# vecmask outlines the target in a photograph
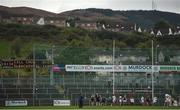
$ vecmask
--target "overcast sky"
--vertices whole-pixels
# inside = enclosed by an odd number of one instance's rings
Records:
[[[0,0],[0,5],[8,6],[11,7],[24,6],[36,8],[45,10],[57,13],[69,10],[77,9],[94,8],[101,8],[117,10],[140,10],[138,9],[147,10],[151,10],[152,8],[152,0]],[[180,13],[180,0],[155,0],[157,4],[157,8],[156,9],[158,10],[171,12]]]

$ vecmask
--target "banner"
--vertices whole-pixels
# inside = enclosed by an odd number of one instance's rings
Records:
[[[53,66],[53,72],[60,72],[61,71],[60,67],[56,66]]]
[[[65,67],[66,71],[71,72],[114,72],[112,71],[117,72],[150,72],[152,71],[152,66],[150,65],[114,65],[114,67],[113,69],[113,65],[66,65]],[[153,69],[154,67],[154,72],[158,72],[159,71],[159,67],[157,66],[155,67],[154,65]]]
[[[152,66],[150,65],[128,65],[128,72],[151,72],[152,70]]]
[[[65,66],[66,70],[66,71],[75,72],[114,72],[112,71],[117,72],[122,72],[123,70],[122,65],[114,65],[114,69],[113,70],[113,65],[67,65]]]
[[[27,100],[9,100],[7,101],[6,99],[5,104],[5,106],[27,106],[28,104]]]
[[[70,106],[70,100],[53,100],[53,106]]]
[[[66,65],[65,68],[66,71],[69,72],[114,72],[112,71],[117,72],[141,72],[145,73],[148,72],[148,73],[152,72],[153,69],[153,72],[159,72],[168,71],[166,72],[172,71],[172,72],[176,71],[180,71],[180,66],[166,65],[154,65],[152,68],[152,65],[113,65],[115,66],[111,65]]]
[[[160,70],[158,71],[163,72],[161,71],[166,72],[172,71],[172,72],[176,71],[180,71],[180,66],[175,66],[167,65],[163,65],[165,66],[160,66]]]

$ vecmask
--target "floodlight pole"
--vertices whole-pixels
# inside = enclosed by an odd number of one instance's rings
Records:
[[[156,66],[158,63],[158,49],[159,45],[156,45],[156,46],[155,50],[156,48],[155,53],[156,51],[155,56],[156,56],[155,59],[156,57],[155,62]]]
[[[36,62],[35,49],[35,45],[33,45],[33,106],[35,106],[35,100],[36,86]]]
[[[115,79],[114,66],[115,54],[115,40],[113,38],[113,95],[115,92]]]
[[[54,60],[54,50],[55,46],[53,44],[52,49],[51,62],[52,64],[50,74],[50,85],[53,85],[54,84],[54,80],[53,76],[54,78],[53,72]]]
[[[154,98],[154,51],[153,53],[154,49],[154,43],[152,39],[152,72],[151,70],[152,74],[151,72],[152,84],[152,102]]]

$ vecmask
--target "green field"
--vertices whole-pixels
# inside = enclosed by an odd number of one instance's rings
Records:
[[[180,110],[180,107],[171,107],[155,106],[92,106],[94,107],[88,106],[85,106],[79,110],[96,110],[94,109],[101,110],[105,110],[103,109],[110,110],[119,110],[117,109],[122,110],[120,109],[125,110]],[[25,110],[55,110],[53,109],[60,110],[73,110],[71,109],[75,110],[80,109],[76,106],[65,107],[61,107],[45,106],[40,106],[36,107],[0,107],[0,109],[5,109],[3,110],[7,109],[20,110],[20,109]]]

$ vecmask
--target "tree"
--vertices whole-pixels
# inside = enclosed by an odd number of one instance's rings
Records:
[[[158,22],[154,25],[154,29],[166,29],[171,28],[173,27],[169,24],[171,23],[166,22],[168,21],[162,20]]]
[[[89,47],[93,46],[93,41],[89,36],[85,36],[83,40],[84,40],[83,44],[84,42],[84,47]]]
[[[11,48],[11,52],[13,55],[13,52],[15,56],[20,57],[21,50],[22,46],[22,42],[20,38],[19,37],[17,38],[12,42]]]
[[[121,48],[126,48],[127,46],[127,44],[125,42],[121,41],[117,42],[116,43],[116,47]]]
[[[149,48],[151,46],[147,43],[149,42],[141,42],[137,44],[136,47],[139,48]]]
[[[66,20],[66,23],[69,23],[70,27],[75,27],[75,19],[74,18],[70,18]]]

